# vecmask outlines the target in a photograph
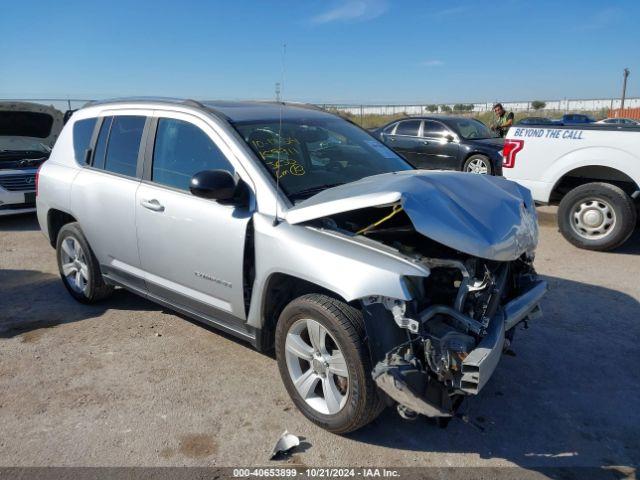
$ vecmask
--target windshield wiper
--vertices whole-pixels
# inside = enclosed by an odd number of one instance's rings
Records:
[[[289,195],[290,199],[298,198],[302,198],[309,197],[324,190],[338,186],[343,185],[343,183],[336,183],[334,184],[325,184],[308,188],[301,190]]]
[[[0,149],[0,153],[7,154],[23,155],[28,154],[46,154],[50,152],[40,150],[36,150],[28,149],[24,150],[6,149]]]

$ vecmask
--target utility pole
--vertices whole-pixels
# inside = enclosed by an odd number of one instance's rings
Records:
[[[623,83],[621,101],[621,110],[623,110],[625,101],[626,93],[627,79],[630,73],[629,69],[625,68],[623,72]]]

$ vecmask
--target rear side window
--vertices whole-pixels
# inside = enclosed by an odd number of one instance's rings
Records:
[[[418,135],[418,131],[420,124],[420,120],[413,120],[409,121],[403,121],[399,123],[397,128],[394,135],[399,135],[416,136]]]
[[[136,176],[138,157],[142,135],[144,128],[146,117],[142,116],[114,116],[110,128],[109,136],[104,165],[104,169],[111,172],[132,177]]]
[[[86,160],[86,152],[89,147],[97,119],[98,118],[92,118],[88,119],[80,120],[74,123],[73,128],[73,142],[74,154],[76,162],[80,164],[84,164]]]
[[[234,173],[233,167],[207,134],[195,125],[181,120],[162,118],[158,122],[153,156],[152,175],[152,181],[167,186],[188,191],[191,177],[196,173],[206,170],[222,169]]]

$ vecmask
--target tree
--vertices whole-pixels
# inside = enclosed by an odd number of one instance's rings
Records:
[[[538,110],[543,109],[546,107],[546,103],[544,101],[536,100],[531,102],[531,105],[534,110]]]
[[[453,106],[453,111],[456,112],[461,112],[466,111],[466,105],[459,103],[458,103]]]
[[[443,113],[444,112],[448,113],[452,111],[451,107],[447,106],[449,105],[442,105],[441,104],[440,109]]]
[[[426,108],[429,112],[434,113],[438,111],[438,105],[432,104],[428,104],[430,105],[426,105]]]

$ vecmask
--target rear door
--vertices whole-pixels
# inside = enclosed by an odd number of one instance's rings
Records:
[[[104,274],[143,292],[145,287],[141,273],[136,234],[135,207],[136,191],[139,185],[142,171],[143,140],[146,134],[148,116],[143,112],[135,111],[129,113],[121,112],[99,118],[96,129],[94,147],[81,161],[88,159],[89,165],[80,170],[73,183],[71,194],[72,210],[76,216],[82,229],[99,261]]]
[[[150,131],[145,162],[144,180],[137,192],[136,203],[138,244],[149,294],[237,333],[243,333],[245,313],[243,289],[243,263],[246,233],[251,214],[251,209],[220,204],[215,201],[194,196],[189,192],[189,183],[192,175],[203,170],[224,169],[237,176],[237,162],[228,147],[208,124],[193,115],[171,112],[158,112]]]
[[[420,158],[419,146],[422,140],[418,137],[421,123],[421,120],[404,120],[399,122],[393,133],[385,136],[385,143],[394,150],[401,155],[410,163],[416,167],[419,162]]]

